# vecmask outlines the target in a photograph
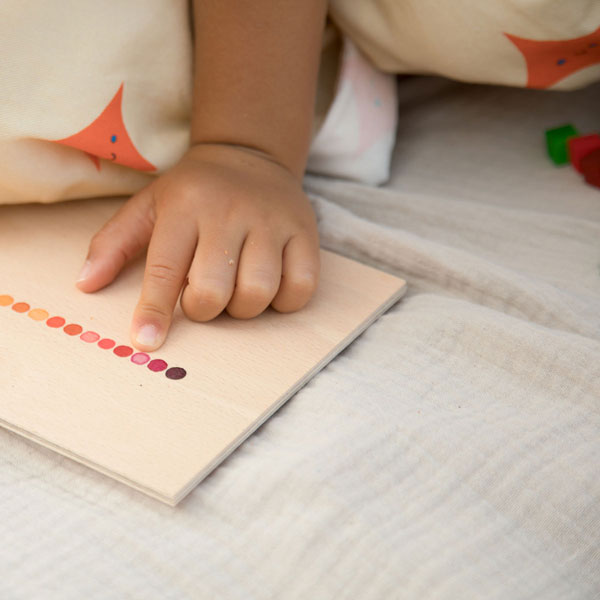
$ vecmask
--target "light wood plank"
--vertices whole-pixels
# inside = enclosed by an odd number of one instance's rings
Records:
[[[404,280],[322,249],[322,268],[319,289],[306,307],[296,313],[282,314],[270,309],[254,319],[238,320],[224,314],[204,324],[188,320],[178,304],[167,342],[151,357],[164,359],[170,367],[181,366],[188,372],[183,379],[172,380],[132,361],[47,325],[13,309],[12,305],[0,306],[0,422],[2,426],[175,507],[178,502],[301,387],[406,292]],[[0,293],[57,317],[130,347],[128,333],[131,316],[142,286],[144,255],[132,262],[111,285],[90,295],[79,291],[74,285],[91,237],[124,201],[112,198],[47,204],[0,206]]]

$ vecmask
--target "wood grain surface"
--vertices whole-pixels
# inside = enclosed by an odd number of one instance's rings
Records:
[[[0,307],[0,422],[2,426],[118,480],[173,507],[246,438],[327,363],[404,294],[406,287],[404,280],[322,249],[322,269],[318,291],[308,304],[298,312],[283,315],[271,309],[250,320],[237,320],[225,314],[203,324],[187,319],[178,304],[166,343],[150,357],[164,360],[169,367],[182,367],[187,374],[179,381],[165,377],[166,370],[155,372],[116,353],[68,333],[63,328],[74,324],[128,347],[130,319],[141,289],[145,257],[142,253],[106,288],[86,295],[74,285],[91,237],[125,200],[113,198],[0,207],[0,297],[6,296]],[[42,311],[65,318],[64,327],[49,327]]]

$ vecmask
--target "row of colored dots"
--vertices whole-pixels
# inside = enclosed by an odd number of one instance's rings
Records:
[[[89,343],[96,343],[99,348],[107,350],[112,349],[114,354],[120,357],[131,357],[130,361],[137,365],[147,364],[148,369],[154,372],[165,372],[166,377],[176,380],[181,379],[186,375],[185,369],[178,367],[167,368],[168,364],[163,359],[152,359],[146,352],[136,352],[129,346],[116,344],[115,340],[108,338],[103,338],[97,333],[93,331],[84,331],[80,325],[72,323],[66,324],[64,317],[56,316],[51,317],[46,310],[38,308],[31,308],[27,302],[14,302],[14,298],[9,295],[0,295],[0,306],[12,306],[12,310],[18,313],[27,313],[30,318],[36,321],[46,321],[47,326],[53,328],[62,328],[67,335],[74,336],[78,335],[82,341]]]

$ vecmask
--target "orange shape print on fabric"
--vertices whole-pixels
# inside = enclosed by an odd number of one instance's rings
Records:
[[[130,138],[124,124],[121,108],[123,89],[124,84],[122,84],[113,98],[100,115],[89,125],[79,132],[69,137],[53,141],[57,143],[73,147],[85,152],[95,164],[97,169],[100,170],[100,158],[142,171],[153,171],[157,168],[145,159],[137,150]]]
[[[548,88],[567,76],[581,69],[594,64],[600,63],[600,27],[588,35],[572,39],[557,41],[539,41],[521,38],[505,33],[508,38],[524,56],[526,62],[528,74],[527,88]]]

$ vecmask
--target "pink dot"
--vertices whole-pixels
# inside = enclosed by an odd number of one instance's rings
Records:
[[[91,331],[87,331],[81,335],[80,338],[82,340],[89,343],[94,342],[96,342],[100,337],[98,333]]]
[[[133,350],[131,347],[125,345],[121,345],[116,347],[113,351],[117,356],[124,357],[128,356],[132,354]]]
[[[138,365],[142,365],[146,363],[150,360],[150,356],[148,354],[141,352],[139,352],[132,355],[131,360],[132,362]]]
[[[148,368],[153,371],[155,372],[162,371],[167,368],[167,364],[164,360],[160,359],[152,359],[148,364]]]
[[[115,341],[111,339],[105,338],[103,338],[98,342],[98,346],[103,349],[108,349],[112,348],[115,344]]]

